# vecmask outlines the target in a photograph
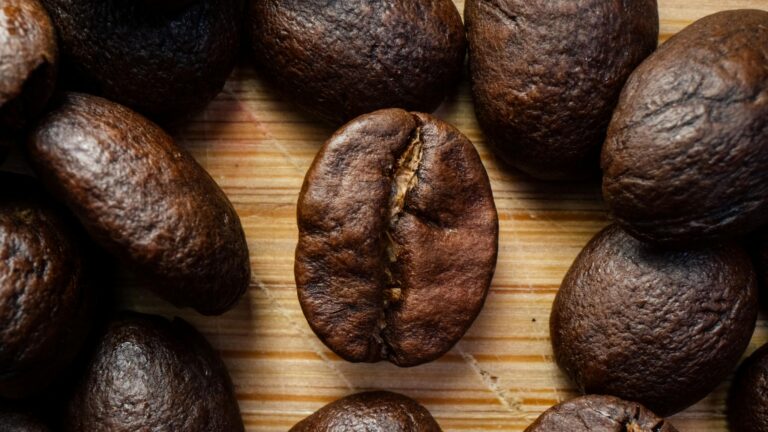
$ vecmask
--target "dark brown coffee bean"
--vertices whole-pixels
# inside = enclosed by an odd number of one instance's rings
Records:
[[[192,326],[178,318],[171,322],[161,317],[127,313],[109,323],[90,358],[84,375],[74,391],[65,420],[65,430],[71,432],[131,432],[142,431],[235,432],[244,430],[232,384],[224,364],[207,342]]]
[[[616,221],[633,235],[646,241],[677,246],[728,239],[751,231],[768,222],[768,12],[753,10],[724,11],[701,19],[672,38],[632,74],[625,88],[611,125],[603,153],[604,195]]]
[[[166,123],[181,119],[201,109],[220,92],[235,63],[239,50],[240,32],[244,7],[243,0],[196,0],[183,6],[183,0],[173,0],[171,5],[175,8],[171,13],[145,5],[151,0],[41,0],[50,13],[60,37],[63,60],[62,72],[69,85],[94,92],[138,111],[159,122]],[[153,3],[169,3],[162,0]]]
[[[69,365],[84,343],[92,319],[94,303],[92,287],[88,284],[83,258],[83,240],[79,229],[61,209],[50,204],[51,198],[45,195],[31,178],[2,172],[0,181],[0,398],[22,398],[37,392],[50,384]]]
[[[691,405],[707,395],[732,371],[748,344],[753,332],[757,316],[757,299],[756,278],[749,256],[742,248],[731,245],[701,250],[669,251],[643,244],[613,224],[599,233],[582,251],[567,274],[554,303],[550,322],[552,342],[557,362],[584,392],[612,395],[641,403],[659,415],[670,415]]]
[[[393,108],[430,112],[435,109],[459,80],[465,56],[465,39],[460,14],[451,0],[342,0],[330,2],[323,0],[254,0],[251,9],[251,24],[253,47],[257,59],[267,76],[293,101],[312,113],[337,124],[378,109]]]
[[[763,432],[768,431],[768,345],[765,345],[754,353],[739,367],[731,387],[728,402],[728,421],[731,432]]]
[[[441,429],[429,412],[422,406],[414,400],[402,395],[389,392],[379,391],[355,394],[344,398],[327,405],[294,426],[289,432],[390,432],[394,431],[413,432],[440,432]]]
[[[240,221],[226,196],[206,172],[186,151],[174,145],[172,138],[147,119],[122,106],[97,97],[79,94],[67,94],[37,127],[28,143],[30,160],[46,186],[66,203],[97,242],[131,265],[139,274],[154,279],[153,289],[164,298],[179,306],[190,306],[205,314],[225,313],[242,295],[250,283],[250,269],[247,245]]]
[[[51,430],[42,422],[27,413],[15,412],[0,408],[0,432],[50,432]]]
[[[387,360],[401,366],[412,366],[434,360],[449,350],[463,335],[481,310],[495,267],[498,242],[498,219],[487,174],[472,143],[453,127],[431,116],[391,108],[360,117],[343,127],[322,147],[306,177],[298,205],[299,242],[296,253],[295,273],[300,302],[309,324],[324,343],[341,357],[353,362],[372,362]]]
[[[467,0],[465,12],[470,48],[470,66],[476,113],[483,130],[498,155],[508,163],[535,177],[546,179],[578,178],[599,175],[599,153],[614,109],[625,81],[634,68],[656,48],[659,30],[659,20],[656,0],[620,0],[533,1],[525,0]]]
[[[611,396],[588,395],[570,400],[559,404],[551,408],[540,416],[536,421],[527,428],[524,432],[678,432],[670,423],[659,417],[638,403],[625,401]]]
[[[0,62],[2,68],[0,75],[0,127],[7,129],[22,129],[30,119],[38,114],[44,107],[55,87],[58,55],[57,56],[56,35],[50,20],[46,12],[37,0],[3,0],[0,10]]]

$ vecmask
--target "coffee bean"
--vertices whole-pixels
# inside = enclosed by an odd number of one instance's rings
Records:
[[[3,129],[0,133],[21,129],[26,126],[30,119],[40,113],[54,90],[57,72],[58,58],[55,32],[49,16],[37,0],[3,0],[0,10],[0,62],[2,66],[0,73],[0,125]]]
[[[155,124],[127,108],[98,97],[72,93],[64,96],[36,128],[28,141],[29,159],[45,185],[66,203],[96,241],[132,267],[140,275],[148,278],[157,294],[179,306],[190,306],[205,314],[220,314],[231,308],[250,284],[250,268],[247,244],[239,218],[225,194],[188,152],[174,145],[173,139]]]
[[[180,319],[169,321],[162,317],[130,313],[124,313],[111,321],[99,337],[95,348],[87,360],[84,374],[76,385],[68,405],[64,430],[68,432],[126,432],[149,431],[220,432],[243,432],[244,428],[231,380],[223,362],[203,337],[191,325]]]
[[[405,396],[389,392],[379,391],[355,394],[344,398],[327,405],[294,426],[289,432],[388,432],[397,431],[420,432],[441,432],[440,428],[431,415],[426,409],[415,401]]]
[[[670,423],[659,417],[638,403],[625,401],[611,396],[589,395],[569,400],[551,408],[540,416],[525,432],[661,432],[677,432]]]
[[[567,274],[554,303],[550,322],[552,342],[556,361],[584,392],[611,395],[641,403],[659,415],[671,415],[706,397],[732,371],[748,344],[755,327],[758,309],[756,276],[747,252],[736,245],[725,245],[710,249],[679,251],[671,251],[646,245],[613,225],[600,232],[582,251]]]
[[[734,10],[715,14],[701,19],[667,41],[632,74],[623,92],[610,127],[602,158],[604,172],[603,193],[615,220],[634,236],[649,242],[681,247],[725,240],[747,233],[768,222],[768,12],[755,10]]]
[[[83,346],[94,316],[95,292],[87,273],[87,251],[83,231],[66,211],[53,203],[53,199],[45,193],[31,177],[0,172],[0,398],[13,399],[25,398],[46,388],[65,371]]]
[[[307,174],[298,204],[299,241],[296,253],[295,275],[301,306],[310,325],[324,343],[340,356],[354,362],[390,361],[400,366],[413,366],[436,359],[449,350],[463,335],[481,310],[495,267],[498,242],[498,219],[488,178],[479,156],[469,140],[453,127],[429,115],[389,109],[359,117],[343,127],[323,146]]]
[[[244,4],[242,0],[41,0],[49,11],[59,36],[62,55],[62,77],[69,88],[94,93],[129,107],[163,124],[175,123],[200,110],[221,91],[227,78],[233,70],[239,51]]]
[[[310,112],[335,124],[340,124],[357,116],[385,107],[430,112],[438,106],[460,79],[465,57],[465,36],[460,14],[451,0],[341,0],[330,2],[323,0],[254,0],[251,9],[251,32],[255,56],[269,79],[291,100]]]
[[[764,345],[754,353],[739,367],[732,384],[727,404],[729,425],[732,432],[763,432],[768,431],[768,345]]]
[[[470,50],[470,65],[475,108],[480,125],[497,154],[507,162],[535,177],[547,179],[599,177],[599,154],[612,113],[624,83],[634,68],[656,48],[659,30],[657,0],[582,0],[560,1],[500,0],[467,0],[465,12]]]

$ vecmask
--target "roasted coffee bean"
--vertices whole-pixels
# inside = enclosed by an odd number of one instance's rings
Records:
[[[58,57],[55,32],[48,15],[37,0],[4,0],[0,6],[0,86],[0,128],[15,130],[21,129],[44,108],[55,87]]]
[[[389,432],[396,431],[419,432],[440,432],[441,429],[429,412],[422,406],[415,401],[405,396],[389,392],[379,391],[355,394],[344,398],[327,405],[294,426],[289,432]]]
[[[551,408],[540,416],[536,421],[527,428],[524,432],[678,432],[671,424],[653,413],[638,403],[626,401],[611,396],[589,395],[576,398],[559,404]]]
[[[89,284],[84,259],[85,252],[83,234],[70,215],[54,204],[30,177],[0,172],[0,398],[24,398],[43,389],[59,376],[72,361],[83,345],[89,329],[95,305],[93,287]]]
[[[305,109],[335,124],[339,124],[378,109],[393,108],[430,112],[435,109],[459,80],[465,56],[465,36],[460,14],[451,0],[342,0],[331,2],[323,0],[253,0],[251,10],[251,24],[253,47],[257,59],[267,76],[290,99]]]
[[[728,421],[731,432],[763,432],[768,431],[768,345],[765,345],[754,353],[739,367],[731,387],[728,402]]]
[[[625,88],[611,124],[603,154],[604,181],[603,192],[615,220],[634,236],[649,242],[677,246],[716,242],[747,233],[768,222],[768,12],[753,10],[724,11],[701,19],[670,39],[632,74]]]
[[[445,353],[462,337],[482,308],[495,269],[498,241],[498,219],[487,174],[472,143],[453,127],[429,115],[389,109],[359,117],[337,131],[321,149],[305,178],[298,205],[299,242],[296,253],[295,273],[300,303],[309,324],[323,342],[341,357],[353,362],[373,362],[387,360],[401,366],[413,366],[436,359]]]
[[[498,0],[467,0],[465,12],[470,48],[470,65],[475,108],[480,125],[496,153],[507,162],[533,176],[544,179],[599,177],[599,153],[622,88],[630,73],[656,48],[659,31],[657,0],[582,0],[560,1]]]
[[[156,293],[178,306],[190,306],[204,314],[219,314],[225,312],[242,296],[249,284],[250,270],[247,244],[239,219],[227,197],[200,165],[184,150],[175,146],[172,138],[147,119],[122,106],[98,97],[79,94],[67,94],[36,128],[28,142],[30,160],[46,186],[68,205],[96,241],[134,268],[138,274],[151,278]]]
[[[682,410],[706,396],[733,370],[752,336],[757,316],[757,297],[756,278],[748,253],[738,246],[726,245],[710,249],[679,251],[671,251],[644,244],[614,225],[600,232],[582,251],[567,274],[554,303],[550,322],[552,342],[557,362],[584,392],[612,395],[641,403],[657,414],[666,416]]]
[[[126,313],[110,322],[100,337],[96,347],[89,359],[84,375],[74,391],[65,420],[65,430],[69,432],[134,432],[138,431],[235,432],[244,430],[232,384],[224,364],[207,342],[194,328],[181,319],[171,321],[155,316]]]
[[[169,2],[162,0],[41,0],[48,10],[60,36],[63,63],[62,74],[69,86],[94,92],[138,111],[161,123],[173,123],[201,109],[220,92],[235,63],[238,54],[244,0],[173,0]]]

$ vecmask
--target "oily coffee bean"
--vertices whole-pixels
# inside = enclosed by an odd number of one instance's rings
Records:
[[[737,372],[731,387],[728,402],[728,421],[731,432],[763,432],[768,431],[768,345],[764,345],[743,362]]]
[[[81,230],[64,209],[52,204],[52,199],[43,192],[32,178],[11,173],[0,173],[0,398],[13,399],[24,398],[44,389],[63,373],[83,346],[94,315],[95,300],[93,288],[86,273],[85,242]]]
[[[0,127],[6,130],[0,132],[6,132],[23,128],[31,118],[37,115],[44,107],[55,87],[58,58],[55,31],[48,15],[37,0],[4,0],[0,6],[0,70]]]
[[[254,53],[262,69],[274,84],[291,100],[310,112],[335,124],[340,124],[357,116],[384,108],[402,108],[408,110],[430,112],[436,108],[460,79],[465,57],[465,36],[460,14],[451,0],[341,0],[330,2],[323,0],[253,0],[251,10],[251,33]]]
[[[204,314],[220,314],[231,308],[244,293],[250,283],[250,268],[247,244],[239,218],[225,194],[188,152],[174,145],[173,139],[155,124],[125,107],[98,97],[72,93],[65,95],[35,129],[28,142],[29,159],[45,185],[66,203],[97,242],[127,263],[140,275],[152,280],[152,289],[164,298],[178,306],[190,306]]]
[[[668,421],[659,417],[638,403],[626,401],[611,396],[589,395],[576,398],[559,404],[551,408],[540,416],[536,421],[527,428],[524,432],[678,432]]]
[[[599,175],[599,154],[611,117],[624,83],[634,68],[656,49],[659,30],[657,0],[580,0],[558,1],[502,0],[467,0],[465,12],[469,44],[472,88],[477,116],[482,129],[498,155],[508,163],[537,178],[552,179],[580,178]]]
[[[162,317],[129,313],[125,313],[111,321],[101,335],[87,363],[84,375],[76,386],[68,406],[64,430],[68,432],[135,432],[139,431],[230,432],[243,432],[244,428],[231,381],[224,364],[205,339],[190,325],[180,319],[169,321]]]
[[[734,244],[709,249],[672,251],[644,244],[613,224],[595,236],[576,259],[564,280],[554,303],[551,318],[551,336],[556,361],[584,392],[611,395],[641,403],[657,414],[666,416],[682,410],[706,396],[732,371],[748,344],[754,329],[758,311],[756,276],[747,252]]]
[[[239,50],[244,0],[154,0],[41,0],[49,12],[60,37],[62,56],[62,75],[68,86],[100,95],[129,107],[161,123],[174,123],[200,110],[219,93],[234,67]]]
[[[472,143],[452,126],[426,114],[415,114],[397,109],[387,109],[359,117],[337,131],[323,146],[307,174],[298,204],[299,243],[296,252],[295,273],[300,303],[309,324],[322,341],[341,357],[353,362],[373,362],[387,360],[400,366],[413,366],[439,358],[460,339],[480,312],[494,272],[498,243],[498,219],[487,174]]]
[[[412,399],[399,394],[382,391],[360,393],[343,398],[325,406],[293,427],[289,432],[388,432],[397,431],[420,432],[440,432],[441,429],[429,412],[422,406]]]
[[[667,41],[633,73],[624,89],[609,130],[602,157],[604,173],[603,193],[615,220],[633,235],[645,241],[674,246],[713,243],[747,233],[768,222],[768,12],[755,10],[735,10],[715,14],[699,20]]]

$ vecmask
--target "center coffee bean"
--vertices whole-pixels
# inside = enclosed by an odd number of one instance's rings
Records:
[[[295,275],[301,305],[311,327],[323,342],[341,357],[354,362],[373,362],[387,360],[399,366],[413,366],[434,360],[449,350],[463,335],[481,310],[494,272],[498,245],[498,218],[487,174],[473,145],[455,128],[429,115],[389,109],[359,117],[343,127],[323,146],[307,174],[298,204],[299,241],[296,253]]]

